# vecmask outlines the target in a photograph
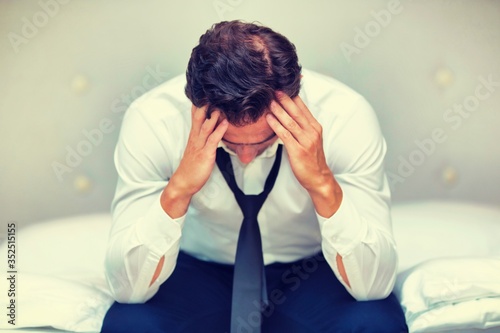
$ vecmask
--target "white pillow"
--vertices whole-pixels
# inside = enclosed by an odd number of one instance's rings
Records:
[[[4,320],[0,321],[0,329],[8,329],[30,327],[39,327],[50,326],[58,329],[79,332],[100,332],[105,314],[113,302],[112,298],[109,293],[102,291],[107,289],[105,280],[101,279],[90,280],[86,279],[85,283],[81,283],[77,280],[60,278],[56,276],[49,276],[21,272],[17,276],[16,310],[15,327]],[[6,290],[7,286],[2,279],[0,285],[1,290]],[[2,310],[7,308],[8,304],[0,302]],[[2,296],[2,300],[7,299]]]
[[[427,261],[399,275],[396,284],[394,291],[401,303],[411,332],[425,332],[472,328],[484,329],[500,325],[500,256],[498,257],[488,257],[446,258]]]
[[[463,332],[467,329],[475,330],[487,330],[487,332],[500,332],[500,310],[500,298],[486,298],[457,303],[457,304],[434,309],[424,313],[408,324],[411,333],[436,332]]]
[[[495,207],[469,203],[440,201],[424,201],[426,202],[395,203],[392,208],[392,221],[395,239],[397,243],[399,259],[399,272],[403,271],[426,260],[442,257],[463,256],[477,256],[500,255],[500,207]]]
[[[84,272],[100,274],[104,269],[104,261],[108,235],[112,219],[109,213],[96,214],[76,216],[43,221],[26,226],[17,230],[16,241],[19,254],[17,258],[19,269],[25,272],[31,272],[45,274],[71,274]],[[6,243],[0,245],[0,253],[6,253]],[[0,265],[6,265],[4,261],[0,259]]]
[[[15,328],[49,326],[64,330],[83,332],[99,332],[105,315],[113,300],[108,288],[104,273],[104,260],[111,220],[111,214],[96,214],[65,218],[41,222],[16,230],[16,309],[16,327],[3,320],[0,321],[0,329],[11,329]],[[3,277],[0,281],[0,291],[8,290],[9,281]],[[0,255],[7,258],[7,241],[0,245]],[[0,297],[0,308],[6,309],[10,297]],[[6,260],[0,260],[0,270],[7,273]]]

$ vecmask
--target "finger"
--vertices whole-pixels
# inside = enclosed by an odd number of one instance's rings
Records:
[[[290,131],[286,129],[276,117],[275,115],[271,114],[266,114],[266,120],[269,125],[276,134],[282,141],[287,148],[287,150],[292,151],[296,149],[299,143],[295,138],[290,132]]]
[[[205,118],[205,119],[202,124],[199,132],[200,136],[201,137],[206,140],[206,139],[213,131],[216,126],[220,116],[220,111],[217,110],[213,112],[212,113],[210,118]]]
[[[291,133],[295,135],[298,135],[301,128],[299,124],[293,119],[291,114],[279,103],[276,101],[272,101],[270,107],[271,112],[286,129]]]
[[[227,120],[228,119],[223,119],[211,133],[207,138],[205,147],[208,149],[213,150],[217,149],[218,145],[221,140],[227,129],[229,124]]]
[[[271,104],[271,111],[275,117],[279,122],[300,144],[305,145],[309,145],[310,141],[308,134],[312,129],[310,126],[303,128],[299,125],[281,105],[274,100]]]
[[[199,133],[199,129],[200,131],[202,125],[206,118],[206,113],[208,106],[209,105],[205,105],[201,107],[197,107],[193,104],[191,109],[192,113],[192,130],[195,130],[196,133]]]
[[[309,121],[305,114],[308,110],[303,103],[300,105],[296,104],[295,100],[291,99],[287,94],[281,91],[278,91],[274,94],[276,95],[276,99],[279,103],[286,111],[297,123],[300,127],[304,129],[309,127]],[[302,110],[302,107],[305,107],[305,110]]]
[[[314,127],[317,131],[321,131],[321,126],[305,104],[299,95],[298,95],[292,99],[297,106],[302,110],[303,114],[307,120],[308,123]]]

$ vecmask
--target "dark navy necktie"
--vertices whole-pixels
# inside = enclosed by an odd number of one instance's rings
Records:
[[[261,312],[263,305],[268,303],[266,286],[261,236],[257,218],[259,212],[263,204],[274,185],[281,163],[282,145],[278,145],[274,163],[265,183],[263,191],[257,195],[245,195],[237,185],[229,154],[221,148],[217,149],[216,163],[230,188],[233,192],[237,202],[244,216],[239,234],[236,253],[234,270],[231,315],[231,333],[241,333],[241,326],[255,326],[253,314],[258,313],[259,317],[258,323],[262,323],[262,317]],[[261,333],[260,325],[251,332]]]

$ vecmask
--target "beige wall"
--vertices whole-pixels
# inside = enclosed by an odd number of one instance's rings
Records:
[[[26,223],[52,217],[108,210],[116,181],[112,156],[120,125],[121,114],[132,99],[160,82],[184,71],[190,51],[201,34],[215,21],[238,18],[261,22],[286,35],[296,44],[303,66],[329,74],[343,81],[365,95],[375,108],[388,142],[387,168],[392,182],[394,201],[436,198],[464,200],[500,205],[500,151],[499,147],[500,107],[500,1],[326,1],[208,0],[176,1],[154,0],[133,1],[63,0],[17,1],[0,1],[0,225],[9,221]],[[69,151],[82,152],[85,156],[70,155]]]

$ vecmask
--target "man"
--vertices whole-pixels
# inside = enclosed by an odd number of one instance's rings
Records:
[[[386,146],[373,111],[361,96],[335,80],[310,71],[301,70],[294,46],[283,36],[264,26],[234,21],[217,23],[201,37],[191,56],[185,78],[180,76],[154,89],[133,103],[125,116],[115,154],[115,162],[119,177],[113,208],[114,223],[110,235],[106,266],[107,279],[116,302],[107,313],[102,332],[323,332],[407,332],[403,312],[391,291],[395,281],[397,258],[390,222],[390,194],[383,167]],[[259,220],[252,225],[241,201],[265,191],[267,196],[252,218]],[[248,227],[259,234],[256,245],[241,245]],[[259,295],[254,299],[240,289],[239,282],[252,274],[257,274],[244,286]],[[255,263],[237,258],[249,248],[257,248]],[[241,278],[235,271],[239,269],[248,270]],[[265,263],[265,269],[259,271],[259,259]]]

